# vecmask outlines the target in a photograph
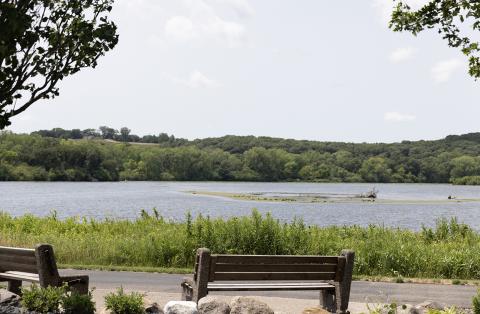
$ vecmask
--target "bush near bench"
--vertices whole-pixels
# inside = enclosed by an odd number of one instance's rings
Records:
[[[52,287],[42,288],[35,284],[33,284],[27,287],[22,287],[22,295],[21,304],[23,308],[29,311],[40,313],[86,314],[92,314],[96,312],[95,303],[93,300],[93,296],[91,290],[88,294],[84,295],[68,291],[67,286],[59,287]]]

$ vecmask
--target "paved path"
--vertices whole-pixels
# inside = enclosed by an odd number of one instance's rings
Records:
[[[401,283],[403,284],[389,283],[356,281],[352,283],[351,298],[351,302],[379,302],[383,303],[390,302],[396,302],[400,304],[416,304],[428,300],[464,307],[471,307],[472,296],[476,294],[477,288],[472,286],[448,285],[418,284]],[[180,292],[180,282],[185,275],[132,272],[85,271],[70,270],[63,270],[62,273],[69,274],[86,274],[90,275],[90,285],[100,290],[110,290],[122,286],[128,290],[143,291],[157,293],[175,294]],[[250,292],[244,293],[240,292],[226,293],[221,293],[225,295],[254,295],[270,297],[280,297],[296,299],[303,299],[318,300],[318,292],[299,291],[285,292]]]

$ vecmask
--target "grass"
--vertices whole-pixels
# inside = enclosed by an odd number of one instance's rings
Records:
[[[438,221],[435,229],[425,228],[418,232],[408,230],[375,226],[364,227],[354,226],[338,226],[326,227],[308,226],[298,219],[289,224],[281,223],[270,215],[262,216],[255,210],[251,216],[222,220],[199,216],[194,219],[188,214],[184,223],[164,220],[156,211],[150,215],[144,211],[136,221],[106,219],[101,221],[82,218],[57,219],[55,214],[44,218],[30,215],[15,218],[7,214],[0,214],[0,244],[8,246],[32,247],[37,243],[49,243],[53,245],[59,263],[65,266],[96,269],[174,272],[184,273],[192,269],[195,250],[199,247],[208,247],[215,253],[250,254],[287,254],[336,255],[344,248],[356,250],[355,276],[403,278],[428,278],[468,280],[480,280],[480,234],[463,224],[458,223],[455,219]]]
[[[64,264],[59,264],[59,267],[65,269],[88,270],[113,271],[118,271],[141,272],[155,273],[172,274],[188,274],[192,273],[192,268],[185,268],[163,267],[156,267],[134,266],[126,266],[104,265],[86,265]]]

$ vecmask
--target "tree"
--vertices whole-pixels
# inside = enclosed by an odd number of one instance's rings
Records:
[[[381,157],[370,157],[362,163],[362,167],[359,169],[359,173],[365,182],[390,182],[391,170],[388,166],[385,159]]]
[[[266,149],[262,147],[254,147],[244,153],[244,157],[246,166],[260,175],[261,179],[267,181],[276,181],[284,179],[285,165],[292,160],[292,159],[288,153],[282,150],[278,149]]]
[[[462,156],[455,158],[451,161],[452,168],[450,173],[451,173],[451,179],[464,177],[469,176],[475,176],[480,175],[480,158],[476,157],[468,156]]]
[[[164,143],[168,142],[170,138],[168,134],[166,133],[160,133],[158,137],[158,143]]]
[[[98,58],[115,47],[118,41],[117,28],[115,24],[107,19],[112,7],[113,0],[0,0],[0,130],[11,124],[10,119],[24,111],[39,100],[53,98],[60,94],[57,85],[62,79],[75,73],[86,67],[96,67]]]
[[[89,128],[81,131],[82,135],[82,137],[100,137],[100,135],[96,130],[92,128]]]
[[[114,129],[107,126],[100,126],[99,129],[101,133],[103,139],[114,139],[118,132],[118,131]]]
[[[469,74],[477,80],[480,76],[480,44],[471,40],[468,36],[461,35],[462,25],[469,22],[473,31],[480,31],[480,3],[476,0],[431,0],[428,4],[424,5],[421,9],[414,11],[406,4],[400,1],[396,6],[393,12],[389,27],[395,31],[406,31],[411,32],[415,36],[423,30],[436,28],[439,34],[441,34],[443,39],[447,40],[449,46],[459,48],[469,59]]]
[[[131,131],[130,129],[126,127],[122,127],[120,130],[121,140],[124,142],[128,142],[129,140],[129,135]]]

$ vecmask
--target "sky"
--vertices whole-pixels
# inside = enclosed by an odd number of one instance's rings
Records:
[[[387,27],[392,0],[348,0],[338,1],[298,0],[116,0],[111,17],[119,27],[120,41],[116,48],[100,59],[97,68],[83,70],[60,83],[60,97],[35,104],[23,114],[12,119],[13,124],[9,129],[15,132],[26,132],[57,127],[86,129],[106,125],[119,129],[127,125],[137,135],[167,133],[190,139],[231,135],[250,135],[328,141],[369,142],[395,142],[404,140],[439,139],[449,135],[480,131],[480,104],[478,100],[480,84],[468,75],[467,59],[460,51],[449,47],[435,31],[427,31],[415,37],[408,33],[395,33]],[[415,9],[427,1],[409,0]]]

